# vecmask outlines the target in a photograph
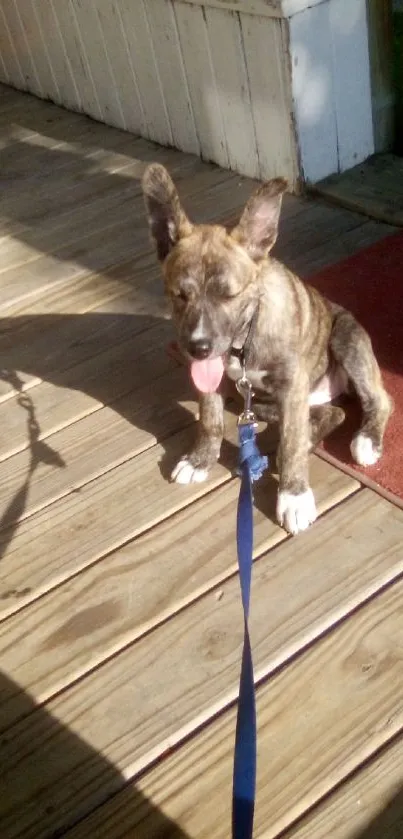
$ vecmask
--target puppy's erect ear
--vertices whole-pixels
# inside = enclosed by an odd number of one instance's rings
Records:
[[[248,252],[253,259],[258,260],[266,256],[273,246],[276,240],[283,193],[287,188],[287,182],[282,178],[276,178],[261,185],[248,201],[239,223],[234,229],[231,234]]]
[[[161,164],[150,164],[144,173],[142,181],[142,186],[151,234],[155,241],[159,260],[163,261],[180,238],[190,234],[192,227],[183,210],[174,184],[166,169]]]

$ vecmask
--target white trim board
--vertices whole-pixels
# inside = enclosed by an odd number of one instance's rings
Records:
[[[367,21],[366,0],[328,0],[323,3],[308,8],[290,19],[290,52],[294,109],[300,156],[304,179],[312,183],[339,171],[343,171],[361,162],[374,152],[374,144]]]
[[[194,5],[217,8],[226,11],[235,11],[242,14],[255,15],[266,17],[288,18],[303,11],[308,8],[327,2],[327,0],[173,0],[174,3],[179,2],[184,2],[190,5]]]

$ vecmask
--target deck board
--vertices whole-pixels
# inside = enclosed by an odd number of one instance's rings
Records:
[[[234,732],[233,710],[226,710],[236,695],[242,629],[234,541],[237,480],[232,474],[236,459],[236,417],[229,403],[224,454],[206,484],[186,488],[168,483],[169,469],[192,441],[196,403],[185,372],[165,351],[171,335],[159,269],[149,240],[139,180],[147,162],[155,158],[170,168],[191,219],[235,224],[255,182],[0,86],[0,427],[0,726],[7,793],[0,797],[1,839],[50,839],[99,809],[70,835],[135,839],[151,835],[193,839],[228,836],[230,766]],[[399,639],[395,585],[383,592],[401,573],[402,512],[320,458],[311,457],[311,474],[321,518],[307,534],[290,540],[274,522],[276,477],[268,474],[256,490],[253,638],[258,676],[273,679],[259,688],[259,750],[278,744],[278,761],[261,767],[256,836],[273,837],[335,786],[402,725],[400,706],[391,694],[399,664],[389,637]],[[323,200],[286,195],[275,254],[305,277],[395,230]],[[185,736],[190,738],[173,757],[164,757],[167,748]],[[362,635],[369,626],[370,671],[360,666],[368,651]],[[262,447],[271,452],[274,438],[265,436]],[[325,721],[334,711],[334,730]],[[358,717],[358,696],[366,713]],[[372,727],[364,744],[366,719]],[[338,689],[325,690],[332,677]]]
[[[322,797],[402,727],[402,707],[396,701],[403,673],[401,658],[390,655],[389,637],[402,641],[401,609],[402,584],[401,581],[358,610],[258,690],[259,752],[257,785],[256,838],[275,839],[293,821]],[[148,772],[143,775],[75,829],[65,835],[70,839],[93,837],[136,837],[142,839],[152,835],[155,812],[162,812],[190,839],[226,839],[230,833],[230,810],[235,713],[230,710]],[[144,808],[138,807],[139,794],[152,804],[145,818]]]
[[[254,588],[260,595],[254,598],[251,625],[257,676],[272,675],[258,691],[259,747],[258,825],[266,824],[266,837],[274,837],[287,822],[361,760],[400,726],[402,713],[396,707],[396,688],[402,677],[401,658],[389,654],[389,637],[399,644],[402,636],[401,611],[402,582],[356,611],[389,576],[393,564],[396,575],[401,574],[401,544],[403,536],[403,513],[366,489],[322,518],[290,551],[285,541],[255,565]],[[135,775],[235,698],[242,641],[242,626],[237,577],[222,585],[223,595],[219,600],[211,592],[71,687],[46,705],[51,715],[108,759],[127,779]],[[154,796],[157,776],[165,780],[158,784],[162,801],[190,836],[228,836],[228,828],[234,716],[232,709],[178,751],[173,764],[169,759],[138,782],[145,796]],[[46,767],[51,814],[42,813],[36,793],[44,778],[28,775],[27,784],[17,785],[18,768],[22,755],[29,765],[45,764],[41,756],[42,720],[40,710],[13,726],[13,736],[3,749],[11,790],[4,800],[19,802],[19,817],[10,823],[5,802],[3,819],[8,834],[41,837],[57,829],[65,812],[74,815],[70,776],[74,772],[74,814],[87,812],[113,789],[104,789],[95,764],[77,767],[74,751],[63,756],[58,732],[46,742]],[[388,533],[383,574],[379,566],[379,549]],[[294,585],[302,564],[307,583]],[[331,540],[332,551],[323,556],[323,546]],[[295,652],[306,648],[296,661]],[[334,631],[321,638],[335,624]]]
[[[89,345],[79,348],[77,363],[66,369],[56,370],[49,363],[50,371],[45,370],[44,380],[29,389],[29,396],[39,429],[39,437],[44,438],[97,410],[133,390],[154,380],[176,366],[166,352],[166,345],[170,335],[170,325],[165,321],[152,322],[151,318],[144,316],[139,318],[138,327],[131,330],[131,323],[122,324],[118,318],[115,324],[114,340],[109,341],[106,330],[105,345],[102,344],[103,334],[102,325],[96,329],[94,339],[95,350],[91,353],[91,328],[86,332]],[[27,409],[20,405],[18,395],[0,403],[0,413],[3,435],[0,445],[0,461],[30,446],[31,440],[26,425]],[[41,370],[41,365],[34,362],[34,369]],[[80,355],[85,357],[80,362]],[[66,352],[69,345],[66,341]]]
[[[391,154],[378,154],[342,174],[333,175],[315,185],[312,189],[314,193],[325,197],[330,200],[351,210],[357,211],[387,224],[403,226],[403,162],[401,157]]]
[[[384,748],[371,760],[361,767],[303,820],[284,834],[284,839],[326,839],[330,836],[334,839],[381,839],[399,839],[402,835],[403,803],[403,782],[402,775],[403,753],[403,738],[400,736]]]
[[[9,668],[19,683],[41,703],[103,661],[179,611],[206,591],[221,584],[236,572],[236,561],[234,556],[235,522],[233,513],[238,491],[237,481],[230,481],[140,536],[111,553],[106,551],[104,556],[61,588],[52,591],[0,625],[0,652],[4,668]],[[275,481],[268,476],[259,487],[256,498],[254,558],[286,539],[286,534],[272,521],[275,502]],[[315,457],[312,463],[312,473],[319,509],[322,514],[358,489],[360,485]],[[0,729],[4,729],[18,718],[18,701],[12,700],[0,705]],[[136,500],[133,496],[133,519]],[[209,528],[212,518],[217,524]]]

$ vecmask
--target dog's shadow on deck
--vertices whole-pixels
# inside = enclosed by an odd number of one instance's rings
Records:
[[[92,420],[85,410],[86,399],[78,404],[74,393],[81,393],[99,403],[98,407],[107,406],[133,428],[133,438],[128,434],[128,458],[136,448],[135,428],[159,444],[164,454],[159,465],[164,478],[168,477],[175,463],[193,444],[196,398],[186,369],[166,351],[174,329],[167,319],[146,314],[124,313],[124,298],[121,313],[88,313],[76,315],[40,314],[0,318],[0,385],[1,389],[0,425],[3,429],[0,441],[0,463],[10,452],[28,450],[29,457],[25,477],[0,514],[1,551],[3,555],[25,513],[31,482],[41,464],[49,468],[63,470],[69,480],[69,451],[63,447],[64,433],[61,429],[75,422],[77,433],[82,422],[83,436],[87,433],[89,451],[93,443],[91,436]],[[232,474],[236,471],[238,451],[235,444],[224,440],[220,461]],[[269,518],[274,518],[275,492],[268,492],[265,479],[266,492],[256,489],[256,503]],[[95,411],[96,445],[105,450],[112,443],[110,426],[106,423],[104,432],[100,432]],[[59,399],[57,391],[43,395],[49,384],[71,392],[71,406],[64,390]],[[226,407],[233,412],[238,412],[241,406],[230,400]],[[9,434],[11,410],[13,435]],[[34,379],[44,383],[30,386]],[[123,423],[115,433],[122,433]],[[111,454],[109,469],[114,465]]]

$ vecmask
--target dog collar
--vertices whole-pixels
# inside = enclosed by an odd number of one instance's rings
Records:
[[[242,363],[244,359],[244,347],[239,348],[231,347],[230,351],[230,355],[235,357],[239,359]]]
[[[251,344],[252,343],[254,327],[256,323],[258,316],[259,307],[258,304],[251,319],[245,341],[243,346],[239,348],[231,346],[229,353],[230,355],[239,359],[243,367],[245,367]]]

